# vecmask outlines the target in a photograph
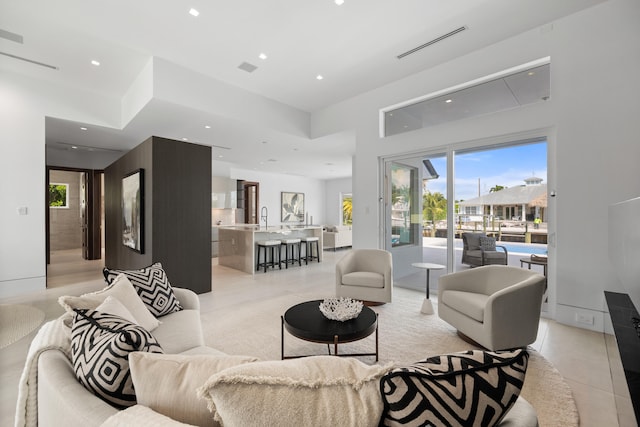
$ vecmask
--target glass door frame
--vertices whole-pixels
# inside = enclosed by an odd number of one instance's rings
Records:
[[[546,140],[547,148],[547,181],[549,193],[555,192],[555,176],[556,128],[548,127],[494,137],[444,145],[400,154],[379,157],[379,170],[380,188],[384,190],[380,200],[380,247],[393,252],[391,247],[390,232],[390,207],[388,202],[391,189],[386,167],[388,162],[418,157],[440,156],[446,153],[447,161],[447,224],[448,230],[454,230],[455,224],[455,158],[456,152],[479,151],[530,143]],[[547,209],[548,221],[548,253],[547,282],[548,289],[547,302],[543,306],[543,316],[555,318],[555,309],[556,293],[555,289],[556,277],[555,259],[557,238],[556,231],[556,224],[555,200],[550,195]],[[455,237],[454,233],[447,233],[447,273],[454,273],[456,264]]]

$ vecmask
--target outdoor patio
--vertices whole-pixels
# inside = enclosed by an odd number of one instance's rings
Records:
[[[446,239],[442,238],[423,237],[423,254],[422,261],[432,263],[446,265]],[[508,255],[508,265],[520,267],[520,258],[530,257],[525,248],[542,248],[546,249],[546,245],[538,244],[528,244],[513,242],[497,242],[497,245],[505,244],[509,244]],[[425,270],[416,268],[415,273],[399,278],[394,281],[394,285],[406,288],[425,291]],[[469,266],[461,264],[462,252],[462,243],[460,239],[456,239],[455,258],[455,271],[462,271],[470,268]],[[446,270],[436,270],[430,271],[430,291],[437,291],[438,276],[446,274]],[[543,272],[542,266],[536,265],[532,265],[532,270]],[[523,248],[514,250],[511,248]]]

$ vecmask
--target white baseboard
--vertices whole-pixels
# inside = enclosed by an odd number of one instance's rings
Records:
[[[563,324],[598,332],[605,332],[605,317],[609,317],[607,313],[600,311],[565,305],[557,304],[556,309],[556,321]]]
[[[41,276],[29,278],[0,281],[0,298],[6,298],[26,294],[32,292],[46,289],[46,276]]]

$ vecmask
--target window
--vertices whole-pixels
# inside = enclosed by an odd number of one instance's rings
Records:
[[[69,206],[68,184],[60,183],[50,183],[49,188],[49,207],[54,208],[68,208]]]
[[[345,193],[341,195],[342,219],[342,225],[352,225],[352,193]]]
[[[418,192],[419,190],[417,168],[410,165],[393,162],[391,165],[391,198],[390,202],[391,208],[391,238],[392,246],[409,245],[416,245],[418,240],[417,232],[420,221],[420,209],[418,201]]]
[[[444,123],[492,113],[548,100],[550,96],[550,69],[549,58],[543,58],[535,61],[436,92],[386,108],[381,110],[382,128],[382,136],[386,137]]]

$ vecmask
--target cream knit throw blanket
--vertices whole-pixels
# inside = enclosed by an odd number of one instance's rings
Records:
[[[64,324],[65,320],[70,319],[70,315],[65,314],[58,319],[45,323],[38,332],[31,344],[28,352],[24,368],[20,378],[15,420],[15,427],[19,427],[32,426],[37,427],[38,423],[38,405],[37,398],[38,386],[37,382],[38,366],[38,359],[40,354],[45,351],[54,349],[62,351],[70,360],[70,328]]]

